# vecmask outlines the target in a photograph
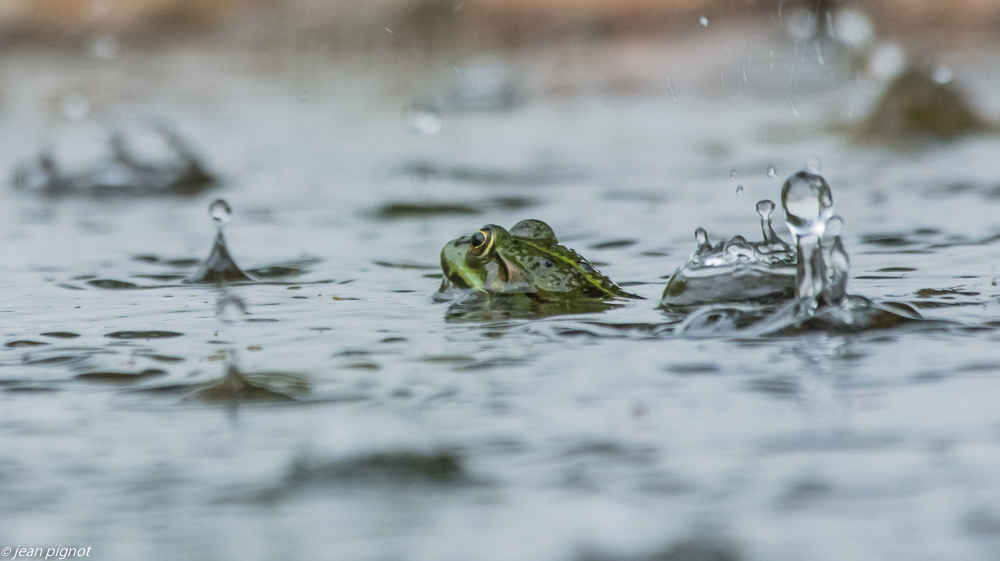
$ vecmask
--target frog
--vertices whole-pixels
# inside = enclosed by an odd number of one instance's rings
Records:
[[[541,220],[529,219],[517,223],[509,231],[495,224],[487,224],[474,233],[448,242],[441,251],[441,264],[444,276],[440,292],[445,292],[450,288],[467,289],[492,294],[527,295],[536,299],[551,300],[594,299],[599,300],[636,299],[641,297],[626,291],[602,274],[584,258],[573,250],[560,245],[552,228]]]

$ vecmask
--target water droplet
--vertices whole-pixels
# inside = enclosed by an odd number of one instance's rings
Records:
[[[794,117],[798,118],[800,115],[796,105],[793,99],[789,98],[787,101],[791,111]]]
[[[708,243],[708,236],[707,232],[704,228],[700,227],[695,230],[695,238],[699,246],[704,245]]]
[[[792,38],[798,41],[807,41],[811,39],[817,34],[818,24],[815,13],[811,10],[805,8],[801,8],[792,12],[787,19],[786,31]]]
[[[70,93],[63,98],[61,106],[62,112],[67,119],[74,120],[80,120],[84,118],[89,114],[91,106],[89,100],[79,93]]]
[[[934,69],[932,77],[935,82],[939,84],[945,84],[950,82],[954,76],[952,69],[947,66],[941,65]]]
[[[439,132],[442,127],[443,122],[439,112],[435,107],[429,105],[419,104],[412,104],[407,112],[407,117],[410,128],[417,133],[426,136],[431,136]]]
[[[827,222],[833,213],[832,193],[827,183],[821,176],[807,172],[798,172],[787,180],[783,186],[781,196],[787,224],[790,231],[796,238],[804,236],[822,236]]]
[[[211,204],[209,208],[209,214],[220,228],[228,222],[231,216],[231,208],[224,199],[218,199]]]
[[[702,15],[700,18],[700,23],[702,27],[707,27],[708,25],[708,19],[706,16]]]
[[[742,185],[738,185],[735,192],[736,196],[742,196],[744,189]]]
[[[757,203],[756,209],[762,220],[769,221],[776,207],[775,203],[769,200],[762,200]]]
[[[735,169],[731,169],[730,174],[730,180],[734,182],[735,182],[738,176],[738,171]]]
[[[235,323],[243,320],[247,313],[246,304],[242,299],[234,295],[228,294],[219,299],[216,308],[216,315],[220,321],[229,324]]]
[[[773,166],[768,166],[766,171],[766,175],[769,177],[776,177],[777,173],[775,167]]]
[[[874,26],[869,18],[862,11],[854,9],[839,9],[833,15],[832,36],[842,43],[854,48],[859,49],[867,46],[872,42],[875,32]]]
[[[120,51],[120,46],[118,42],[114,37],[107,35],[103,35],[95,38],[91,41],[89,47],[92,55],[99,60],[108,61],[116,59]]]
[[[906,54],[900,46],[894,43],[882,43],[877,45],[869,58],[868,71],[874,78],[884,80],[889,80],[901,72],[906,67]]]
[[[811,156],[805,160],[805,168],[809,173],[814,174],[819,174],[822,168],[822,162],[818,156]]]

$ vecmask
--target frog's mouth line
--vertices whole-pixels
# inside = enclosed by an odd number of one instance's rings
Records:
[[[442,256],[441,265],[445,279],[457,288],[462,289],[470,289],[471,285],[454,270],[449,262]]]

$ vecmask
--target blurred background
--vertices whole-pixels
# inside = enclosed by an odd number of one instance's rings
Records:
[[[93,546],[93,559],[239,559],[641,561],[1000,559],[1000,339],[997,335],[1000,217],[1000,0],[0,0],[0,501],[0,546]],[[673,336],[679,317],[656,308],[667,278],[692,255],[698,226],[717,244],[736,235],[759,241],[758,200],[778,201],[784,179],[804,167],[821,171],[832,187],[850,261],[850,293],[912,305],[938,329],[748,337],[722,331],[702,338]],[[539,218],[602,272],[643,297],[604,311],[525,318],[504,310],[478,315],[432,298],[441,282],[440,248],[488,223],[509,227],[526,218]],[[233,259],[263,281],[222,287],[187,284],[223,226]],[[243,373],[255,390],[232,392],[230,372]],[[209,216],[206,209],[221,196],[233,211]],[[779,210],[774,228],[788,240]]]

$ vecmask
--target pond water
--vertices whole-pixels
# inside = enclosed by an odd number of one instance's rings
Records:
[[[0,547],[90,546],[98,558],[673,560],[1000,559],[1000,286],[1000,186],[999,137],[986,134],[902,151],[850,142],[849,124],[859,122],[885,85],[850,77],[832,56],[822,63],[766,25],[713,25],[678,41],[577,44],[489,54],[459,50],[344,54],[315,45],[245,45],[237,39],[194,40],[96,58],[89,53],[24,47],[0,57],[0,171],[52,147],[65,162],[86,162],[104,146],[102,125],[141,129],[153,121],[168,121],[222,178],[221,188],[191,196],[49,197],[7,189],[0,191],[0,318]],[[831,186],[851,264],[848,291],[878,302],[909,302],[926,317],[948,321],[933,328],[772,337],[674,336],[673,317],[655,307],[669,276],[695,249],[694,230],[704,226],[713,242],[739,234],[759,240],[758,199],[779,200],[782,181],[814,158]],[[441,282],[439,254],[443,244],[491,222],[507,227],[527,217],[540,219],[608,276],[645,298],[602,312],[534,318],[463,317],[432,297]],[[1000,117],[998,44],[938,54],[985,116]],[[224,233],[236,263],[267,281],[216,288],[183,283],[210,251],[216,228],[206,209],[219,196],[233,208]],[[225,375],[233,367],[245,374],[244,400],[226,399]],[[778,214],[774,229],[790,239]]]

